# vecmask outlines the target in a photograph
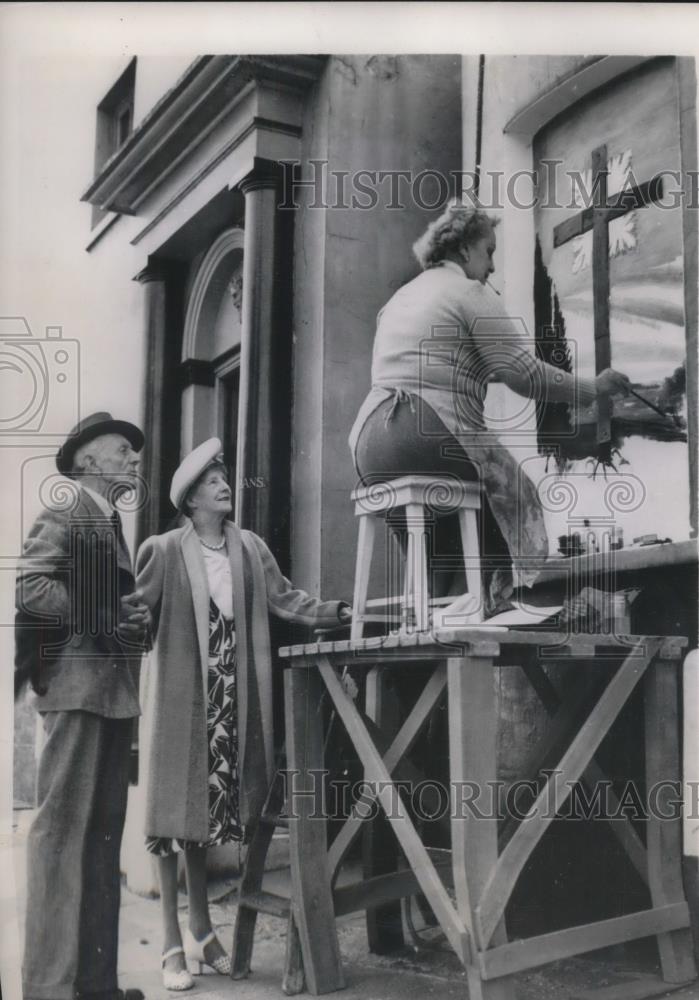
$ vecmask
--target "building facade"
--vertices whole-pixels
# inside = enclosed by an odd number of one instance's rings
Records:
[[[489,391],[488,416],[542,491],[551,544],[590,518],[602,527],[621,517],[627,541],[649,533],[686,545],[696,533],[697,354],[696,83],[693,59],[625,56],[218,56],[173,65],[142,57],[128,60],[94,97],[94,173],[82,196],[92,207],[84,270],[96,292],[83,303],[96,363],[101,350],[123,385],[124,414],[147,430],[142,469],[148,491],[133,528],[133,544],[171,524],[168,483],[183,454],[214,433],[221,437],[235,490],[237,521],[266,537],[286,573],[312,594],[351,600],[356,533],[349,495],[356,482],[346,438],[367,390],[376,315],[394,291],[418,272],[410,246],[452,195],[477,199],[500,219],[494,283],[540,356],[590,375],[611,363],[628,374],[647,398],[676,415],[675,432],[644,407],[609,414],[609,454],[637,499],[609,508],[608,482],[587,473],[600,441],[572,447],[568,413],[538,409],[497,386]],[[508,769],[541,734],[543,723],[524,681],[502,684],[502,757]],[[585,215],[597,176],[607,170],[607,195],[637,191],[600,236]],[[142,788],[133,788],[126,840],[131,884],[147,886],[151,877],[139,852]],[[545,503],[564,472],[574,489],[568,504]],[[676,624],[696,640],[695,623],[680,615]]]

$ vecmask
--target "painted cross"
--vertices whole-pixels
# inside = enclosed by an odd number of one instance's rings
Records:
[[[660,175],[608,197],[607,145],[601,145],[592,151],[592,205],[556,226],[553,231],[553,244],[555,249],[592,229],[592,272],[595,360],[596,374],[611,366],[610,323],[609,222],[633,210],[660,201],[663,195],[663,181]],[[611,461],[611,421],[612,409],[611,398],[598,401],[597,435],[598,459],[605,464]]]

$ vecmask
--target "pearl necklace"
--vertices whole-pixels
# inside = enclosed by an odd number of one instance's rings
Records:
[[[219,544],[213,544],[206,542],[201,536],[199,539],[202,545],[211,550],[216,551],[220,551],[226,545],[226,539],[224,535]]]

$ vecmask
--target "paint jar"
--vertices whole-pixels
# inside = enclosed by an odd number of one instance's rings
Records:
[[[562,535],[558,537],[558,550],[560,554],[568,558],[578,556],[583,553],[582,540],[579,532],[573,532],[568,535]]]
[[[623,534],[623,528],[614,525],[610,530],[609,537],[611,550],[618,550],[622,549],[624,545]]]
[[[585,519],[583,523],[584,532],[583,533],[583,545],[585,553],[589,555],[596,554],[599,550],[599,546],[597,536],[588,519]]]
[[[613,626],[614,635],[627,635],[631,633],[630,612],[630,608],[626,594],[622,592],[611,595],[611,622]]]

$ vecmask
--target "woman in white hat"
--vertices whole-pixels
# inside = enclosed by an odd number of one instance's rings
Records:
[[[231,522],[232,496],[220,454],[221,442],[212,437],[187,456],[173,476],[170,501],[187,519],[185,526],[145,540],[137,555],[137,586],[153,615],[154,642],[144,684],[144,740],[147,849],[158,856],[164,924],[163,977],[167,989],[184,991],[193,985],[190,972],[198,973],[205,964],[222,974],[230,973],[230,961],[211,927],[206,888],[206,848],[242,839],[246,823],[259,816],[273,773],[271,653],[268,614],[307,625],[333,626],[352,617],[343,602],[319,602],[294,587],[283,575],[263,539]],[[177,853],[184,852],[189,904],[189,924],[183,945],[177,914]]]

